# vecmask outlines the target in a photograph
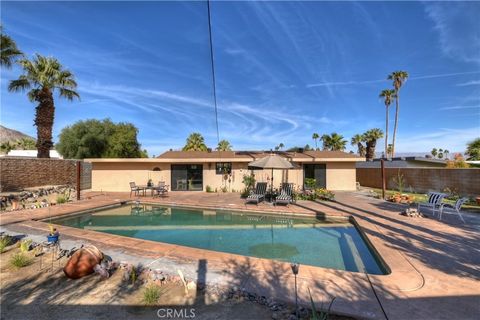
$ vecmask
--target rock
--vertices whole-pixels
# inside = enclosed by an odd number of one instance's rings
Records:
[[[280,315],[276,312],[273,312],[271,318],[274,320],[280,319]]]
[[[297,318],[295,314],[291,314],[288,318],[288,320],[297,320]]]

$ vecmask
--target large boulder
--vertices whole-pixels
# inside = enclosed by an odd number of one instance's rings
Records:
[[[63,270],[66,276],[71,279],[77,279],[93,273],[96,265],[100,264],[103,258],[103,253],[99,249],[94,246],[86,246],[76,251],[71,257],[68,261]]]

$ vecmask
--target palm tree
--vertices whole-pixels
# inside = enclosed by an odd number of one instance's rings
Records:
[[[0,26],[0,43],[1,41],[0,49],[1,47],[0,54],[0,65],[10,69],[16,59],[22,56],[23,54],[17,47],[15,41],[10,37],[3,33],[3,28],[4,27]]]
[[[448,160],[448,158],[449,150],[445,149],[444,151],[444,155],[447,160]]]
[[[378,128],[367,130],[363,135],[366,142],[366,156],[367,160],[372,160],[375,156],[375,151],[377,140],[382,138],[383,134],[382,130]]]
[[[318,133],[313,133],[312,138],[315,142],[315,149],[318,150],[317,141],[320,137]]]
[[[387,158],[389,154],[388,149],[388,139],[389,111],[389,106],[391,105],[392,101],[392,100],[395,96],[395,91],[391,89],[383,89],[378,97],[383,98],[386,109],[386,113],[385,138],[385,154]]]
[[[399,112],[399,93],[400,89],[402,86],[406,81],[408,77],[408,73],[405,71],[394,71],[389,75],[387,79],[389,80],[393,80],[393,84],[395,92],[396,109],[395,116],[394,128],[392,144],[392,157],[394,156],[395,150],[395,144]]]
[[[476,161],[480,160],[480,138],[477,138],[467,144],[467,149],[465,153],[468,157],[467,160],[472,161]]]
[[[58,60],[52,57],[46,57],[36,54],[32,61],[25,59],[19,61],[24,73],[17,80],[13,80],[9,83],[8,90],[13,92],[30,90],[27,95],[31,102],[38,102],[34,123],[37,127],[37,141],[36,146],[38,150],[37,158],[49,158],[49,151],[53,147],[52,136],[52,129],[54,121],[54,116],[55,108],[53,94],[58,89],[59,96],[71,101],[75,98],[79,98],[79,94],[75,91],[77,84],[72,73],[68,70],[64,69]]]
[[[431,152],[431,156],[432,154],[433,158],[437,158],[436,157],[438,153],[438,150],[435,148],[433,148]]]
[[[387,151],[387,158],[389,155],[392,159],[393,158],[392,149],[393,145],[392,147],[392,144],[388,144]]]
[[[341,151],[345,150],[347,142],[342,135],[338,135],[340,134],[334,132],[331,135],[325,134],[320,138],[323,142],[323,150],[337,151]]]
[[[221,151],[232,151],[232,147],[228,140],[221,140],[218,144],[216,150]]]
[[[182,150],[185,151],[207,151],[207,147],[204,141],[204,140],[203,136],[199,133],[191,133],[188,138],[187,137],[186,143]]]
[[[283,143],[280,143],[278,146],[281,151],[285,146]]]
[[[361,157],[365,157],[365,146],[361,143],[365,141],[364,135],[357,134],[353,136],[351,140],[351,145],[356,145],[357,147],[357,152]]]

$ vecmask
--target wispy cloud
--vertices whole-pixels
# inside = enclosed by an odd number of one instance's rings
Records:
[[[480,7],[477,2],[459,1],[452,2],[425,2],[424,4],[427,15],[432,21],[434,25],[434,29],[438,31],[440,46],[444,54],[454,59],[459,59],[468,62],[480,63],[480,34],[478,26],[478,17],[480,17]]]
[[[480,84],[480,80],[472,80],[474,81],[470,81],[462,83],[457,84],[456,86],[479,86]]]
[[[465,106],[455,106],[443,107],[439,109],[442,110],[454,110],[471,109],[479,109],[480,111],[480,105],[469,106],[467,105]]]

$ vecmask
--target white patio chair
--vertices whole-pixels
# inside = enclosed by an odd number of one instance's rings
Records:
[[[460,211],[462,206],[462,205],[469,199],[465,197],[457,200],[454,205],[452,205],[447,203],[443,203],[440,205],[439,216],[439,220],[442,220],[442,215],[443,213],[450,214],[457,214],[464,224],[466,222],[465,221]]]
[[[425,207],[432,208],[433,214],[435,217],[436,210],[440,208],[442,201],[446,196],[447,195],[443,193],[432,192],[428,193],[428,198],[427,202],[418,203],[417,209],[420,213],[420,206]]]

